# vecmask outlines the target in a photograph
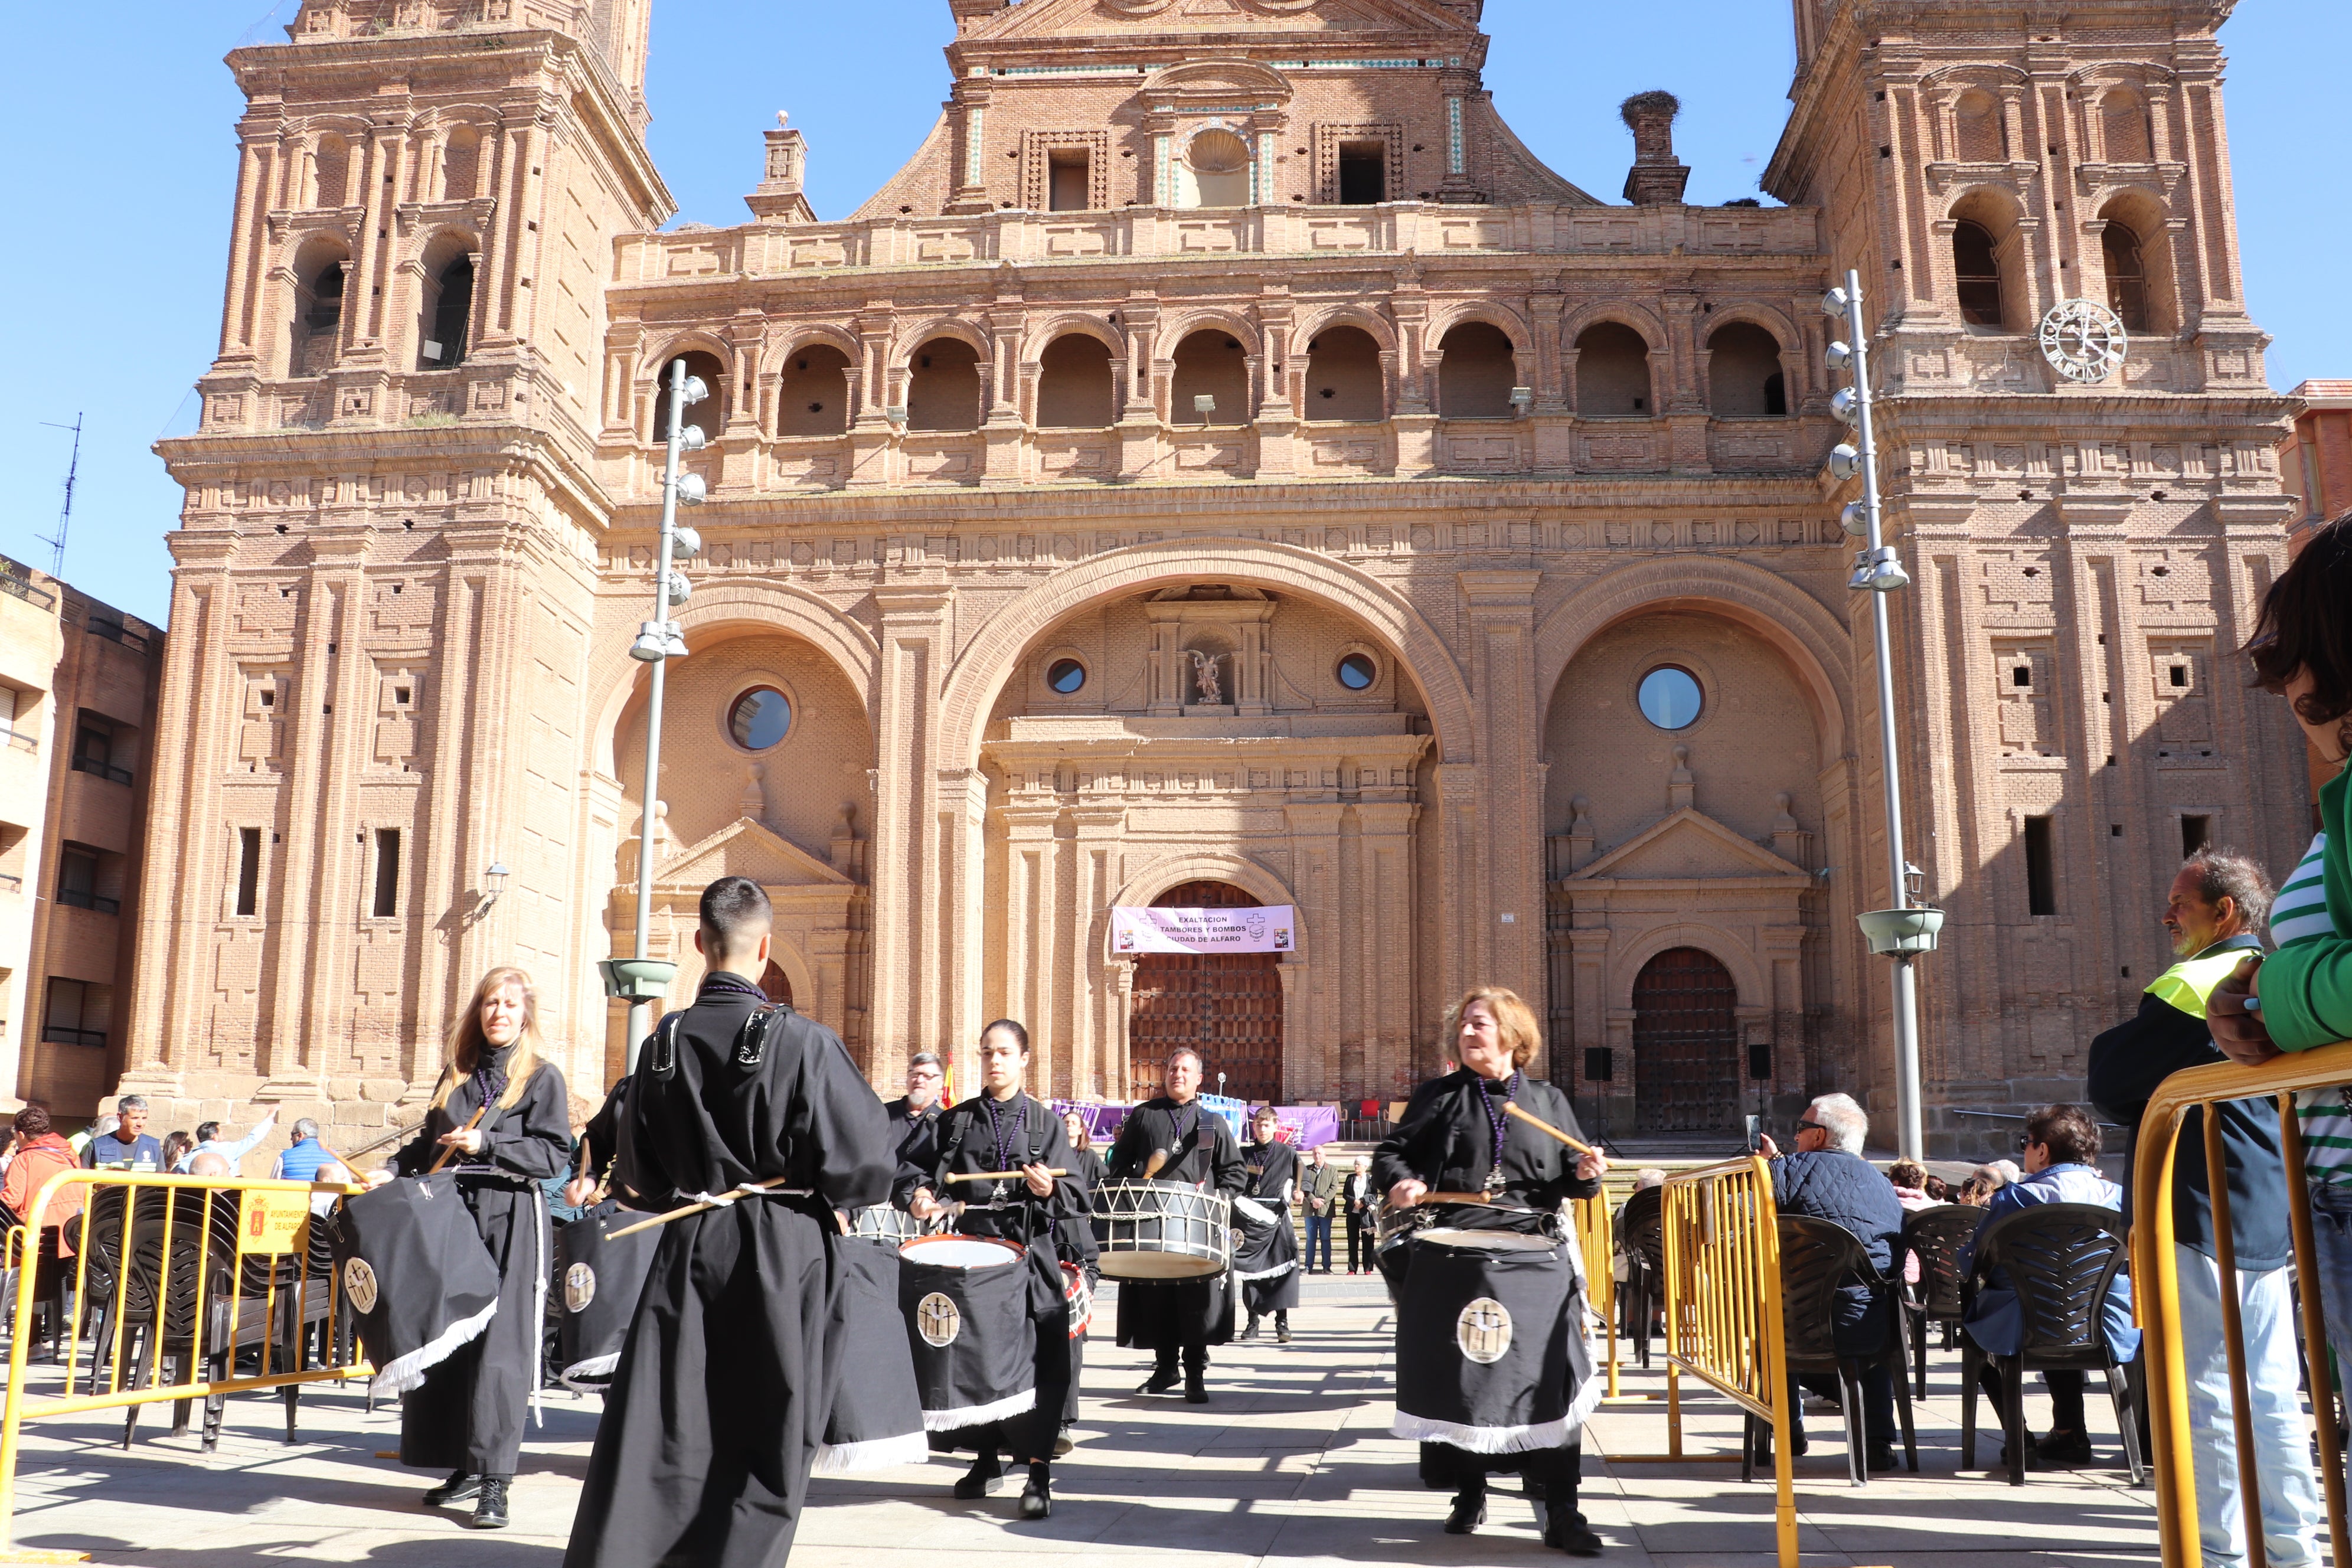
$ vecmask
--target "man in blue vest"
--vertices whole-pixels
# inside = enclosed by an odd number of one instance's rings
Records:
[[[2217,1107],[2236,1268],[2265,1550],[2273,1568],[2316,1565],[2322,1517],[2298,1394],[2300,1376],[2288,1268],[2293,1258],[2277,1107],[2268,1100],[2243,1100]],[[2263,868],[2248,857],[2215,848],[2189,856],[2174,879],[2163,921],[2179,961],[2149,984],[2134,1017],[2093,1040],[2086,1092],[2102,1114],[2127,1128],[2126,1149],[2135,1151],[2145,1104],[2166,1077],[2182,1068],[2222,1061],[2207,1022],[2208,999],[2249,953],[2258,953],[2273,894]],[[2202,1111],[2191,1110],[2179,1130],[2172,1211],[2180,1294],[2180,1329],[2204,1563],[2210,1568],[2240,1568],[2247,1556],[2208,1164],[2204,1157]],[[2086,1434],[2061,1429],[2037,1446],[2043,1459],[2080,1463],[2091,1458]],[[2127,1157],[2125,1192],[2132,1191]]]

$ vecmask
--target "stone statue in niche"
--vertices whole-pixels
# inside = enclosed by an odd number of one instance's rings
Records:
[[[1224,702],[1218,666],[1224,655],[1213,655],[1192,649],[1191,656],[1194,666],[1197,703],[1206,706],[1221,706]]]

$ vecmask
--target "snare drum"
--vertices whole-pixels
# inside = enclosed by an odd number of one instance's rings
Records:
[[[1180,1183],[1133,1181],[1109,1183],[1097,1190],[1094,1225],[1098,1245],[1100,1273],[1118,1279],[1170,1280],[1207,1278],[1223,1273],[1230,1266],[1233,1248],[1231,1201],[1224,1195]]]
[[[1500,1455],[1559,1447],[1571,1439],[1590,1405],[1575,1397],[1592,1382],[1583,1338],[1581,1281],[1566,1245],[1553,1237],[1517,1231],[1435,1226],[1415,1232],[1406,1246],[1396,1332],[1397,1394],[1393,1435],[1412,1440],[1447,1444],[1475,1454]]]
[[[1028,1411],[1035,1405],[1035,1336],[1029,1307],[1028,1251],[1010,1242],[962,1236],[935,1236],[909,1240],[900,1247],[899,1299],[927,1431],[938,1433],[993,1422]]]
[[[929,1234],[929,1227],[906,1211],[887,1203],[848,1211],[849,1236],[882,1244],[895,1250],[906,1242]]]

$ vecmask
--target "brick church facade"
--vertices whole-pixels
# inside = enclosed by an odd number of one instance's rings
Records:
[[[1955,1111],[2077,1091],[2086,1047],[2164,960],[2155,917],[2184,843],[2230,842],[2289,864],[2309,805],[2287,715],[2242,686],[2231,656],[2285,551],[2276,398],[2241,295],[2215,33],[2226,4],[2084,0],[2065,7],[1797,0],[1798,75],[1765,205],[1686,206],[1663,94],[1628,101],[1635,163],[1609,201],[1543,166],[1482,89],[1481,0],[955,0],[948,102],[916,157],[849,218],[819,222],[801,191],[811,146],[780,124],[742,226],[660,231],[672,205],[643,143],[648,0],[308,0],[285,42],[230,56],[247,97],[221,341],[196,433],[162,447],[184,487],[126,1088],[186,1108],[326,1107],[344,1127],[391,1126],[432,1079],[449,1015],[494,962],[530,968],[557,1059],[593,1095],[626,1056],[593,963],[632,948],[637,877],[655,879],[655,943],[691,994],[694,894],[722,872],[761,880],[780,911],[774,990],[838,1029],[880,1084],[912,1049],[964,1048],[1000,1013],[1025,1019],[1055,1094],[1143,1092],[1169,1040],[1202,1039],[1231,1092],[1292,1101],[1398,1098],[1437,1066],[1447,998],[1486,979],[1519,988],[1549,1016],[1546,1068],[1610,1133],[1705,1131],[1828,1088],[1892,1097],[1886,977],[1852,917],[1887,903],[1867,595],[1850,592],[1821,290],[1859,268],[1876,323],[1890,531],[1915,582],[1894,600],[1911,857],[1950,922],[1922,978],[1930,1126],[1942,1147],[1981,1141]],[[680,355],[705,380],[702,536],[669,685],[656,843],[637,841],[646,671],[625,653],[650,605],[661,464],[656,378]],[[1201,963],[1112,952],[1109,907],[1159,901],[1296,905],[1295,952]],[[2122,369],[2091,385],[2056,375],[2035,340],[2044,312],[2078,296],[2111,306],[2132,332]]]

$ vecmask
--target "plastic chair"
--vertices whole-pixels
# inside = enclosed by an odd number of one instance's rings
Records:
[[[1867,1483],[1865,1414],[1862,1374],[1874,1364],[1886,1368],[1895,1393],[1907,1469],[1916,1474],[1919,1467],[1905,1341],[1898,1317],[1880,1352],[1860,1356],[1840,1352],[1834,1340],[1836,1292],[1856,1283],[1899,1295],[1894,1284],[1877,1272],[1858,1237],[1837,1224],[1812,1216],[1783,1214],[1778,1216],[1783,1317],[1789,1375],[1832,1373],[1840,1379],[1851,1481],[1858,1487]],[[1755,1445],[1762,1427],[1753,1414],[1747,1415],[1742,1479],[1752,1479]],[[1782,1390],[1782,1397],[1793,1397],[1793,1390]]]
[[[1634,1341],[1639,1366],[1646,1372],[1650,1364],[1650,1342],[1654,1322],[1662,1301],[1664,1274],[1662,1209],[1663,1188],[1643,1188],[1630,1194],[1615,1216],[1616,1253],[1628,1261],[1621,1332]]]
[[[2122,1216],[2112,1209],[2084,1204],[2050,1204],[2017,1210],[1987,1226],[1976,1247],[1973,1283],[1984,1285],[1996,1267],[2004,1271],[2021,1309],[2021,1349],[2013,1355],[1991,1357],[1963,1333],[1963,1468],[1974,1468],[1979,1369],[1990,1359],[2000,1367],[2004,1384],[2002,1419],[2009,1454],[2010,1485],[2025,1485],[2024,1373],[2032,1371],[2099,1371],[2105,1375],[2134,1486],[2145,1479],[2137,1430],[2137,1387],[2110,1350],[2104,1327],[2105,1304],[2114,1281],[2128,1262],[2128,1241]]]
[[[1906,1218],[1896,1256],[1916,1255],[1919,1263],[1920,1279],[1905,1287],[1904,1313],[1910,1336],[1918,1399],[1927,1398],[1927,1331],[1930,1321],[1945,1325],[1948,1349],[1954,1331],[1965,1316],[1969,1291],[1959,1269],[1960,1254],[1983,1224],[1984,1210],[1968,1205],[1948,1204],[1915,1212]]]

